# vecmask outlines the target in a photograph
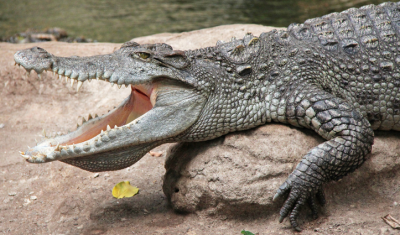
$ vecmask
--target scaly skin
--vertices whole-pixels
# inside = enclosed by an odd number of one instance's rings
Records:
[[[387,3],[376,6],[368,6],[309,20],[302,24],[293,24],[285,31],[275,31],[264,33],[257,37],[248,34],[242,39],[229,42],[218,42],[216,46],[192,51],[175,51],[167,44],[141,45],[131,42],[126,43],[118,50],[108,55],[62,58],[54,56],[39,48],[26,49],[15,54],[15,61],[29,71],[33,69],[39,73],[46,69],[78,81],[78,88],[87,80],[95,77],[114,84],[132,86],[132,95],[110,114],[92,119],[85,123],[74,132],[67,135],[51,138],[21,154],[30,162],[38,163],[59,160],[89,171],[118,170],[133,164],[152,148],[165,142],[200,141],[212,139],[230,132],[248,129],[270,122],[278,122],[311,129],[327,140],[307,153],[287,179],[280,187],[274,199],[284,195],[288,195],[280,213],[280,221],[288,216],[294,229],[300,231],[297,218],[301,207],[308,202],[315,216],[317,211],[316,202],[325,203],[322,187],[323,183],[339,179],[358,168],[366,159],[372,148],[374,129],[400,131],[400,25],[400,3]],[[138,111],[138,106],[148,107]]]

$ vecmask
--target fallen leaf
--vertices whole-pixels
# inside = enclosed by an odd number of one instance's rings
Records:
[[[161,152],[155,152],[151,151],[148,153],[152,156],[157,157],[161,157],[163,153]]]
[[[385,221],[385,222],[393,228],[396,229],[400,229],[400,222],[392,217],[389,213],[388,215],[387,215],[381,218]]]
[[[131,197],[135,195],[139,192],[139,189],[136,187],[131,186],[129,181],[123,181],[115,185],[112,191],[112,195],[116,198],[120,199],[121,198],[127,197]]]
[[[242,229],[241,234],[248,235],[258,235],[258,233],[254,234],[253,233],[248,231],[243,230]]]

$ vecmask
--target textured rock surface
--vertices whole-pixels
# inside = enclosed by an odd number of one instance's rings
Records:
[[[237,213],[278,213],[281,202],[273,202],[272,198],[280,185],[293,170],[303,155],[307,153],[310,149],[324,140],[311,131],[275,124],[271,124],[252,130],[235,133],[210,141],[199,143],[188,143],[176,144],[169,149],[165,166],[166,172],[163,188],[174,209],[187,212],[203,211],[209,214],[220,214],[233,215]],[[394,171],[398,171],[400,167],[400,136],[397,132],[390,133],[378,132],[370,159],[358,170],[338,183],[332,183],[325,186],[328,199],[334,191],[339,194],[347,188],[362,183],[379,174],[383,175]],[[383,190],[378,187],[372,187],[378,194]],[[366,187],[359,190],[366,190]]]

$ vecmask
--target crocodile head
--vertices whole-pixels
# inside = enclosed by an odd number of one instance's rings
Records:
[[[72,82],[77,81],[79,89],[84,82],[96,78],[120,86],[131,86],[131,94],[116,108],[107,114],[99,117],[91,117],[73,132],[65,135],[49,138],[20,154],[30,163],[40,163],[59,160],[92,172],[122,169],[135,163],[151,149],[165,142],[185,141],[188,131],[198,119],[208,98],[207,86],[195,79],[192,72],[195,66],[183,51],[174,50],[167,44],[140,45],[133,42],[126,42],[121,48],[110,54],[87,57],[57,57],[38,47],[18,51],[14,56],[16,64],[23,66],[29,73],[32,69],[40,75],[44,71],[51,71],[57,73],[60,77],[64,76]]]

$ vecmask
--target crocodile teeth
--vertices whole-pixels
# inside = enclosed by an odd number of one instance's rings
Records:
[[[25,155],[25,152],[20,151],[18,152],[22,155]]]
[[[114,128],[117,128],[119,126],[115,125]]]
[[[68,83],[68,78],[69,77],[65,76],[65,82]]]
[[[113,81],[112,83],[111,81],[111,87],[115,86],[114,85]]]
[[[58,142],[57,145],[54,150],[55,151],[60,151],[60,146]]]
[[[90,115],[89,113],[88,120],[94,119],[93,118],[91,114]]]
[[[40,81],[42,78],[40,73],[37,74],[37,75]]]
[[[81,87],[82,87],[83,83],[82,81],[78,81],[77,87],[77,91],[78,93]]]
[[[108,124],[107,127],[107,131],[111,130],[111,128]]]
[[[126,89],[129,85],[127,84],[125,84]]]
[[[122,86],[123,85],[118,85],[119,90]]]
[[[82,124],[86,122],[86,120],[83,116],[82,119]]]
[[[74,79],[71,79],[71,86],[72,88],[75,81]]]
[[[46,133],[44,128],[42,131],[42,135],[45,137],[46,137]]]
[[[63,79],[62,78],[62,75],[58,75],[59,80]]]
[[[22,155],[21,153],[21,157],[22,157],[27,160],[28,159],[31,157],[27,155]]]

